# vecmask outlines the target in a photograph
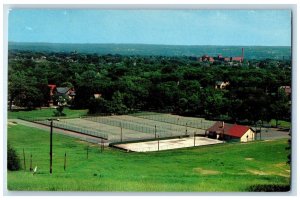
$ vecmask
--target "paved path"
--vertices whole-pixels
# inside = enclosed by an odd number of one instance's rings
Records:
[[[54,128],[53,126],[53,132],[59,134],[61,134],[73,137],[78,138],[85,141],[93,143],[101,143],[101,139],[100,138],[96,138],[91,136],[85,135],[78,133],[66,130],[58,129],[60,128]],[[18,119],[8,119],[8,122],[15,122],[17,123],[25,126],[37,128],[43,130],[49,131],[50,134],[50,127],[46,125],[39,124]]]
[[[278,139],[283,138],[290,138],[289,133],[289,131],[283,131],[277,128],[262,128],[261,131],[261,139],[266,140]],[[260,133],[257,133],[257,139],[260,139]],[[253,130],[255,130],[254,128]]]

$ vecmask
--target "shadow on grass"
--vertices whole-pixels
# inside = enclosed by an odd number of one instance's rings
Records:
[[[290,185],[284,185],[266,184],[264,185],[253,185],[247,188],[246,190],[250,192],[286,192],[290,191]]]

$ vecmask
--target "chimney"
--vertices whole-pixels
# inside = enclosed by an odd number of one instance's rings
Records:
[[[244,48],[242,48],[242,62],[244,59]]]

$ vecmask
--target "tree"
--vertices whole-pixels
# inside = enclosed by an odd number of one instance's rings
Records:
[[[289,99],[283,90],[279,89],[278,92],[277,97],[273,102],[270,107],[271,107],[272,114],[276,121],[276,127],[278,127],[278,120],[281,119],[289,119],[290,117],[290,110]]]
[[[58,100],[58,106],[56,107],[56,111],[54,111],[54,116],[64,116],[67,114],[63,113],[64,108],[67,104],[67,100],[62,96],[59,96],[57,102]]]
[[[18,71],[9,75],[8,89],[9,97],[9,108],[11,111],[12,107],[12,102],[14,101],[16,105],[24,107],[27,107],[28,109],[32,109],[35,107],[41,106],[46,100],[45,99],[41,89],[43,89],[45,84],[40,80],[40,82],[37,81],[36,77],[29,77],[22,71]]]
[[[89,107],[88,105],[89,113],[89,114],[104,113],[110,113],[110,105],[108,101],[101,97],[98,99],[92,98],[89,102]]]
[[[15,71],[17,72],[12,72],[8,77],[8,87],[9,105],[9,110],[12,110],[12,105],[14,100],[18,98],[18,99],[22,98],[24,91],[25,88],[24,87],[26,84],[26,77],[24,72],[20,71]]]
[[[214,88],[209,88],[205,90],[205,92],[206,98],[204,102],[204,106],[205,110],[204,111],[207,116],[211,118],[218,118],[221,114],[225,114],[224,110],[225,110],[227,103],[228,105],[228,100],[224,95],[223,91],[212,89]]]
[[[128,110],[125,104],[124,103],[124,95],[118,91],[117,91],[113,94],[112,99],[110,106],[110,111],[111,113],[120,114],[125,114],[129,111]]]

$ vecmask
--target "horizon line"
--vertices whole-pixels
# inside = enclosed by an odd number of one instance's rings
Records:
[[[112,45],[153,45],[160,46],[158,45],[165,46],[237,46],[235,47],[247,46],[266,47],[292,47],[292,45],[255,45],[257,44],[249,45],[244,45],[240,44],[236,45],[224,44],[166,44],[142,43],[92,43],[88,42],[84,43],[75,43],[53,42],[28,42],[12,41],[8,41],[8,45],[10,43],[26,43],[45,44],[67,44],[90,45],[103,45],[107,44]]]

